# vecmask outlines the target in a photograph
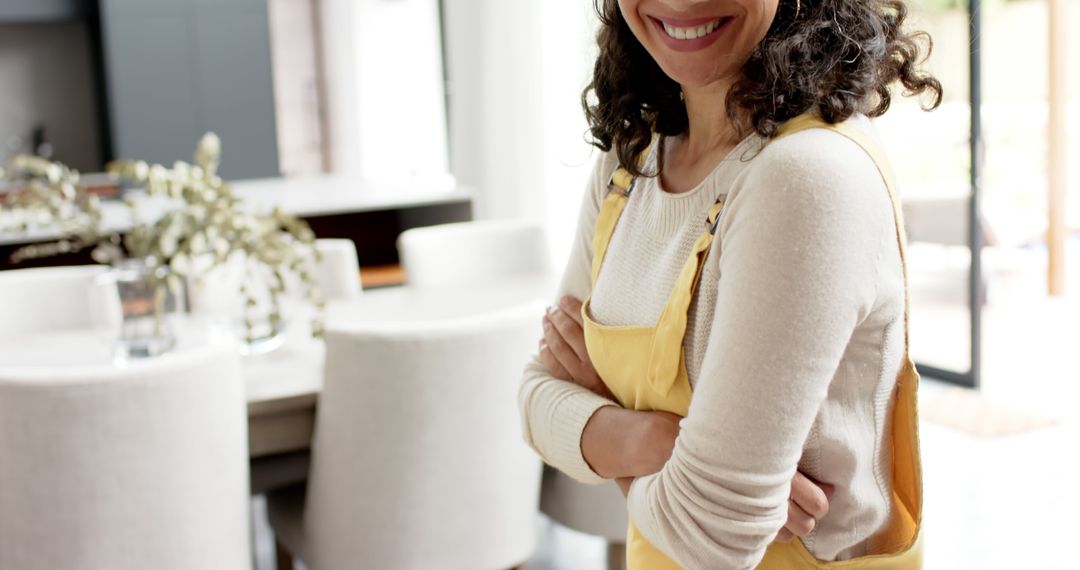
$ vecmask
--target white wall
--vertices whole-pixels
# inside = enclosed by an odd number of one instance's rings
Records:
[[[481,193],[476,207],[478,216],[488,218],[521,217],[540,219],[543,209],[543,127],[540,18],[543,8],[541,2],[508,2],[504,0],[445,0],[445,9],[449,76],[452,160],[452,171],[461,183],[471,185]]]
[[[545,222],[554,253],[565,257],[574,236],[580,203],[594,162],[601,152],[585,142],[587,126],[580,104],[580,92],[588,84],[597,52],[595,37],[597,22],[590,0],[545,0],[542,22],[543,42],[544,111],[547,118],[544,124],[545,172]],[[561,256],[557,261],[561,268],[564,261]]]
[[[332,171],[358,173],[366,177],[397,176],[419,169],[418,175],[450,171],[460,183],[478,191],[475,212],[478,218],[526,218],[546,224],[557,263],[561,264],[572,238],[581,197],[595,153],[584,141],[586,127],[579,103],[580,91],[587,83],[595,56],[594,18],[589,0],[545,0],[541,3],[500,0],[443,0],[448,84],[443,89],[437,0],[320,0]],[[450,129],[447,136],[444,98],[448,96]]]
[[[591,3],[585,0],[545,0],[541,2],[509,2],[505,0],[445,0],[445,10],[449,75],[452,171],[461,183],[475,187],[479,192],[477,215],[483,218],[528,218],[546,223],[559,264],[568,247],[582,193],[593,155],[583,138],[586,127],[578,102],[581,88],[586,84],[594,56]]]
[[[327,89],[332,171],[358,174],[371,179],[394,179],[429,174],[441,174],[448,171],[445,101],[437,0],[322,0],[320,7]]]

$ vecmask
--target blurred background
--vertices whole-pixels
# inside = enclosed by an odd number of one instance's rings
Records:
[[[410,287],[409,266],[398,240],[408,230],[451,223],[509,221],[541,230],[546,266],[561,269],[569,249],[590,166],[599,153],[588,145],[580,101],[595,55],[595,16],[588,0],[509,2],[498,0],[0,0],[0,166],[23,152],[66,163],[91,180],[112,160],[188,161],[202,133],[213,130],[222,140],[221,174],[251,203],[278,206],[308,223],[316,237],[351,241],[364,290]],[[945,85],[944,103],[930,114],[916,100],[900,97],[876,124],[897,171],[911,244],[912,353],[924,376],[922,403],[926,491],[927,569],[1076,568],[1066,556],[1080,506],[1072,478],[1078,468],[1080,385],[1080,187],[1080,40],[1065,31],[1080,28],[1080,9],[1073,0],[911,0],[908,28],[927,30],[934,42],[926,67]],[[525,568],[608,568],[609,540],[540,516]],[[252,404],[257,387],[247,372],[250,447],[261,429],[250,416],[304,395],[302,428],[274,426],[303,440],[251,451],[253,477],[258,457],[284,458],[308,447],[317,388],[289,386]],[[15,264],[9,258],[18,248],[59,236],[47,228],[0,232],[0,269],[91,263],[86,251]],[[264,492],[254,492],[252,531],[256,568],[276,567]],[[98,189],[106,210],[130,189],[106,178]],[[542,288],[503,304],[542,300],[549,290]],[[354,314],[378,314],[371,300]],[[402,307],[417,305],[405,294]]]

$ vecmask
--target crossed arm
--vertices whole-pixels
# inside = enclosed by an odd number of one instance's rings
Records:
[[[648,412],[629,410],[613,405],[600,407],[588,421],[582,434],[581,443],[582,455],[592,469],[602,477],[615,480],[626,496],[634,479],[660,471],[671,455],[679,433],[681,417],[667,412]],[[580,311],[581,301],[572,297],[563,297],[557,306],[549,308],[543,319],[544,338],[540,340],[539,358],[550,374],[556,378],[574,383],[614,402],[614,397],[595,371],[585,347]],[[775,540],[784,542],[808,535],[828,510],[828,499],[832,492],[831,486],[817,484],[797,471],[792,480],[787,522]]]
[[[551,313],[541,353],[528,364],[519,394],[525,438],[548,462],[580,481],[598,483],[613,477],[629,489],[628,508],[641,533],[672,558],[689,567],[752,567],[772,539],[809,532],[825,502],[796,471],[802,447],[855,329],[875,306],[884,263],[883,248],[894,247],[895,228],[883,182],[873,162],[852,142],[835,133],[810,131],[774,144],[754,160],[764,161],[729,191],[728,210],[718,232],[724,245],[719,274],[727,276],[719,289],[711,335],[689,415],[674,425],[655,413],[624,410],[604,394],[584,348],[583,335],[575,330],[576,302]],[[582,298],[591,290],[592,236],[613,159],[604,157],[584,198],[578,230],[559,294]]]

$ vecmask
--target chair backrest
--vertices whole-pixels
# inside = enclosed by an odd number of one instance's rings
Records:
[[[14,369],[0,366],[0,567],[27,570],[67,568],[123,570],[213,568],[250,569],[250,547],[246,406],[239,358],[233,346],[202,346],[155,359],[128,363],[127,367]]]
[[[433,322],[402,322],[331,328],[328,332],[324,387],[318,408],[304,519],[314,568],[475,569],[508,568],[526,560],[535,548],[541,462],[522,440],[516,398],[520,373],[540,333],[536,316],[538,308],[531,304],[486,315]]]
[[[487,220],[438,225],[407,230],[398,238],[398,250],[409,286],[422,287],[465,284],[479,282],[495,277],[509,277],[533,274],[551,274],[553,269],[548,246],[542,226],[529,222],[514,220]]]
[[[361,294],[360,271],[355,244],[350,239],[318,239],[315,246],[323,258],[316,265],[314,269],[314,276],[325,299],[330,300],[345,300],[355,298]]]
[[[35,268],[0,271],[0,335],[58,329],[88,328],[118,326],[120,321],[120,307],[115,285],[110,285],[99,279],[108,269],[105,265]]]

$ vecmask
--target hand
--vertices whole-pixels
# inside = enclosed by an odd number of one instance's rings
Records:
[[[640,421],[644,422],[644,432],[640,437],[635,438],[638,444],[634,449],[632,463],[635,476],[641,476],[659,472],[668,461],[673,453],[676,439],[681,429],[680,422],[683,418],[677,414],[660,411],[636,412],[642,416]]]
[[[636,438],[640,443],[635,449],[635,457],[632,463],[635,476],[640,476],[655,473],[662,469],[672,455],[676,439],[679,433],[682,417],[676,414],[660,411],[650,411],[646,412],[636,412],[639,416],[639,421],[645,422],[646,428],[642,437]],[[632,476],[615,478],[615,480],[625,498],[628,494],[631,486],[636,477]]]
[[[637,411],[625,409],[615,405],[600,407],[586,424],[581,437],[581,451],[584,459],[597,474],[605,478],[633,477],[651,474],[660,470],[670,457],[679,431],[679,416],[663,412]]]
[[[543,319],[544,338],[540,342],[539,358],[551,375],[557,378],[575,383],[609,399],[615,399],[594,368],[585,345],[581,312],[581,301],[572,297],[563,297],[557,306],[549,308]]]
[[[788,505],[788,520],[778,534],[775,541],[780,542],[789,542],[796,537],[805,537],[815,528],[817,521],[824,517],[829,509],[829,501],[835,488],[830,485],[818,483],[808,478],[797,471],[791,483],[791,494]]]
[[[632,457],[625,468],[629,472],[629,476],[616,477],[616,482],[625,497],[635,477],[658,472],[670,458],[680,429],[679,422],[682,418],[678,415],[665,412],[633,412],[635,421],[644,428],[634,439],[641,444],[633,447]],[[788,519],[775,540],[781,542],[789,542],[796,537],[805,537],[816,527],[816,523],[828,513],[830,499],[834,490],[833,486],[816,482],[797,471],[792,480],[789,502]],[[583,438],[583,451],[586,442]]]

